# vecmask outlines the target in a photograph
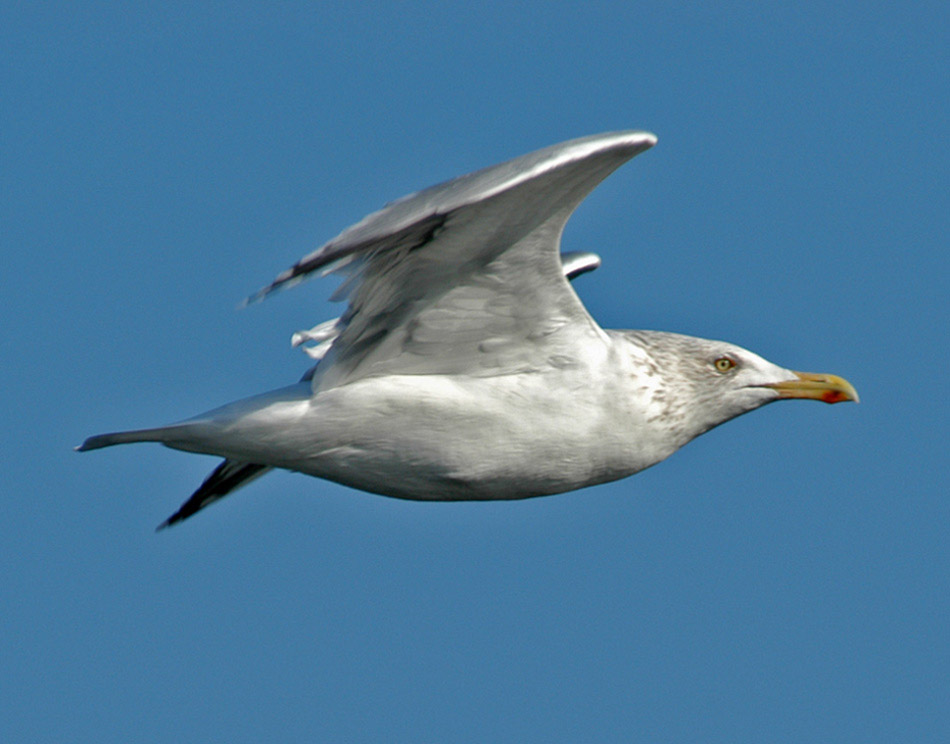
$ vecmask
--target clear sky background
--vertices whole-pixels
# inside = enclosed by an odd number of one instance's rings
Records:
[[[0,373],[3,466],[0,534],[0,740],[7,742],[333,741],[338,742],[950,742],[950,495],[948,491],[948,152],[950,25],[946,3],[498,3],[5,4],[0,14],[2,94]],[[628,127],[652,130],[660,143],[609,178],[578,211],[565,234],[565,249],[599,251],[605,267],[575,284],[592,314],[606,327],[654,328],[734,341],[788,367],[845,375],[863,395],[859,406],[784,402],[709,432],[658,467],[616,484],[520,503],[418,504],[381,498],[299,475],[275,473],[166,533],[153,533],[217,462],[147,444],[80,455],[71,449],[90,433],[166,423],[298,379],[308,361],[288,344],[291,332],[340,313],[326,301],[336,281],[312,282],[240,312],[237,303],[304,254],[383,203],[424,186],[569,138]]]

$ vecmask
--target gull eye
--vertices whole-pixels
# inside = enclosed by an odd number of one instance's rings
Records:
[[[714,365],[717,371],[721,373],[729,372],[731,370],[736,367],[736,362],[732,359],[728,357],[721,357],[715,360]]]

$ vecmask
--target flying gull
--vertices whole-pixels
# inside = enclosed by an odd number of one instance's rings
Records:
[[[591,136],[559,144],[409,195],[373,213],[297,263],[248,300],[255,301],[317,273],[339,273],[345,279],[333,298],[349,302],[343,315],[293,336],[317,362],[296,384],[232,403],[174,425],[91,436],[78,449],[83,451],[132,442],[159,442],[171,448],[226,458],[160,528],[179,522],[274,468],[284,468],[386,496],[431,501],[517,499],[554,494],[623,478],[656,464],[699,435],[728,420],[776,400],[858,401],[856,390],[840,376],[790,371],[734,344],[663,332],[604,330],[590,316],[570,285],[571,278],[600,265],[595,253],[560,254],[560,236],[572,211],[610,172],[657,142],[650,132],[628,131]]]

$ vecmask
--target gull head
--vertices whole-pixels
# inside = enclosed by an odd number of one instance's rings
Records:
[[[733,344],[670,333],[646,331],[627,331],[624,336],[631,343],[638,402],[651,423],[669,429],[678,447],[714,427],[737,416],[778,400],[789,399],[815,400],[830,403],[859,400],[856,390],[847,380],[835,375],[798,372],[777,365],[748,350]]]

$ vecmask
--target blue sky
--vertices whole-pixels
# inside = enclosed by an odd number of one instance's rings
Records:
[[[950,734],[950,502],[947,491],[948,233],[948,12],[944,4],[485,3],[468,7],[411,2],[242,5],[7,4],[0,13],[2,321],[3,515],[0,531],[0,739],[10,741],[802,742],[947,741]],[[846,375],[862,393],[862,405],[780,404],[735,420],[633,479],[570,494],[516,503],[418,504],[379,498],[299,475],[272,474],[173,530],[152,533],[214,466],[215,460],[144,445],[79,455],[70,450],[90,433],[164,423],[297,379],[307,364],[289,334],[340,312],[327,302],[335,281],[313,282],[242,311],[235,305],[299,257],[388,200],[441,180],[572,137],[629,127],[654,131],[660,144],[610,177],[578,211],[565,234],[565,249],[599,251],[605,267],[576,284],[591,313],[606,327],[654,328],[734,341],[788,367]]]

